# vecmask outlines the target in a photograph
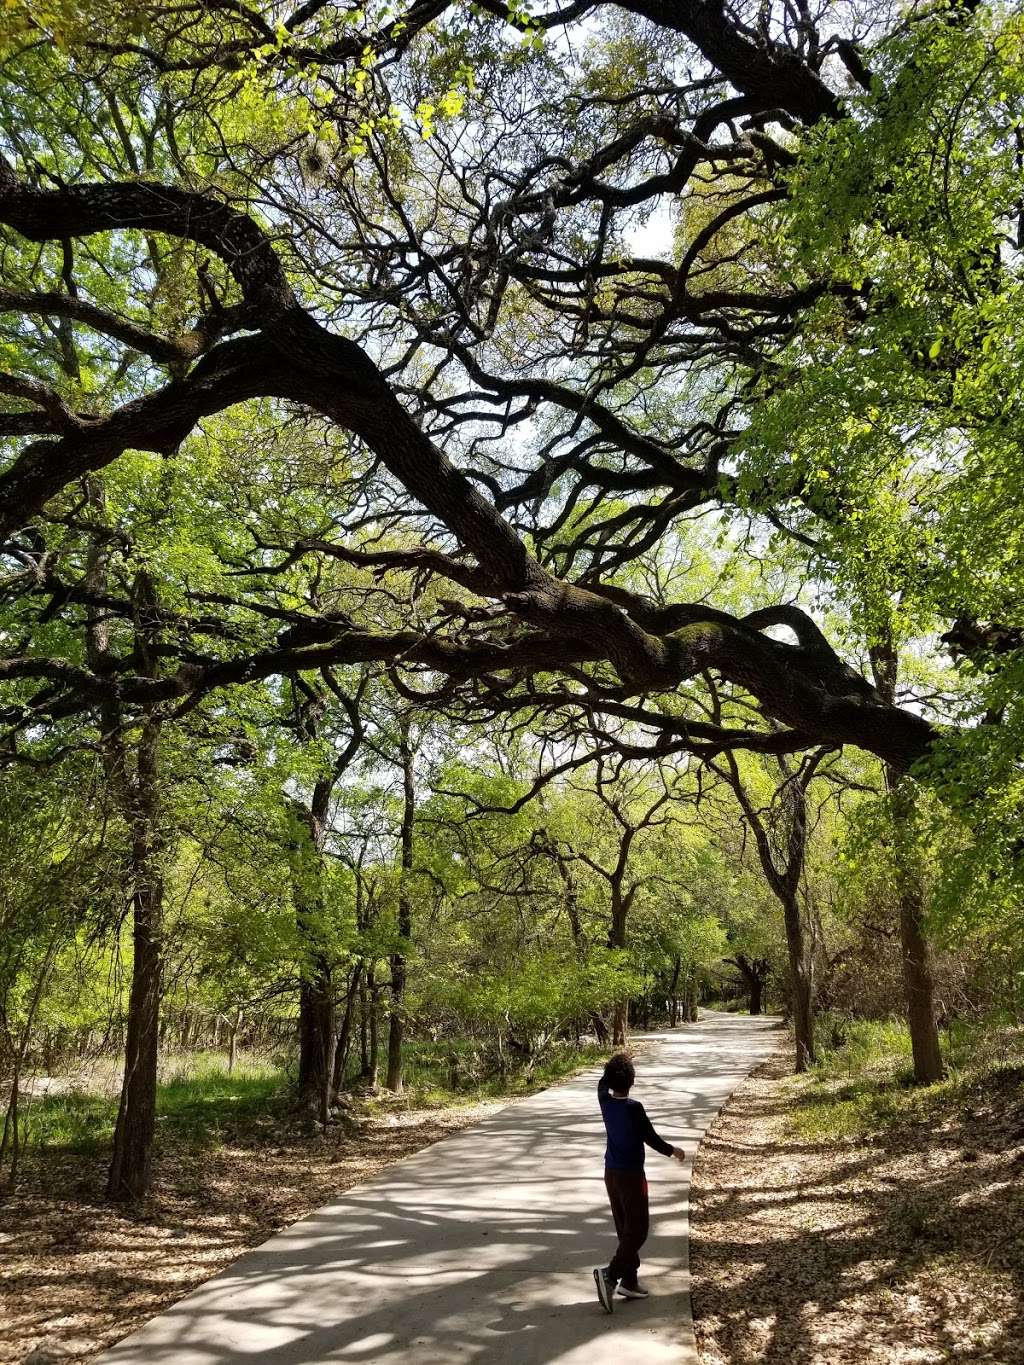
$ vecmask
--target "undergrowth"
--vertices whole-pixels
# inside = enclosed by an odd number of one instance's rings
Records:
[[[496,1068],[493,1054],[486,1052],[471,1040],[459,1039],[434,1042],[419,1040],[408,1043],[405,1055],[405,1102],[411,1106],[428,1106],[470,1103],[483,1099],[530,1094],[565,1077],[580,1068],[607,1059],[608,1048],[592,1044],[558,1044],[534,1059],[510,1059],[503,1074]],[[381,1106],[392,1103],[385,1091],[377,1097]]]
[[[1024,1025],[1006,1018],[973,1021],[955,1020],[941,1033],[945,1077],[935,1085],[921,1086],[914,1083],[910,1038],[905,1024],[897,1019],[870,1021],[825,1014],[818,1022],[818,1062],[805,1077],[790,1081],[796,1092],[788,1128],[795,1136],[812,1140],[858,1138],[904,1123],[922,1123],[957,1103],[968,1104],[979,1091],[996,1084],[1017,1085],[1024,1077]]]
[[[216,1145],[225,1135],[259,1123],[280,1109],[284,1097],[285,1074],[272,1064],[253,1059],[240,1060],[230,1073],[223,1058],[216,1054],[203,1054],[177,1060],[157,1089],[157,1122],[159,1134],[189,1145]],[[60,1148],[85,1155],[110,1147],[119,1104],[116,1096],[73,1087],[61,1093],[52,1093],[22,1101],[22,1136],[29,1148]]]
[[[258,1140],[262,1132],[290,1125],[304,1131],[314,1128],[311,1114],[294,1110],[289,1073],[276,1061],[241,1055],[230,1073],[222,1053],[200,1053],[167,1059],[157,1093],[157,1137],[185,1147],[208,1147],[234,1140]],[[367,1112],[424,1107],[441,1108],[470,1104],[481,1099],[529,1094],[606,1055],[606,1050],[591,1046],[556,1046],[534,1061],[510,1065],[503,1075],[493,1069],[492,1061],[467,1039],[442,1042],[411,1041],[405,1056],[405,1086],[401,1097],[380,1089],[372,1093],[355,1090],[355,1104]],[[56,1149],[86,1155],[110,1149],[119,1104],[115,1092],[76,1085],[62,1092],[23,1098],[21,1108],[21,1139],[28,1149]]]

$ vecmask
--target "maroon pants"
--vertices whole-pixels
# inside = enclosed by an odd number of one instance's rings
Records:
[[[648,1236],[649,1218],[648,1185],[643,1171],[621,1171],[606,1169],[605,1180],[619,1244],[607,1270],[609,1278],[631,1285],[635,1284],[640,1260],[639,1253]]]

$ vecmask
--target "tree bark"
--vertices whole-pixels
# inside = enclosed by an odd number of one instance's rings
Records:
[[[107,1197],[116,1202],[133,1202],[145,1197],[150,1185],[156,1117],[157,1068],[159,1047],[164,885],[162,871],[165,833],[161,826],[159,764],[162,718],[150,708],[130,754],[120,702],[108,697],[100,708],[101,744],[105,775],[129,831],[125,870],[132,908],[133,954],[125,1044],[125,1066],[107,1184]],[[134,658],[139,673],[149,678],[159,677],[159,618],[157,598],[147,573],[141,569],[134,580],[132,599]],[[109,665],[109,625],[103,613],[90,608],[87,618],[86,647],[91,666],[101,671]],[[98,596],[107,586],[108,541],[98,535],[91,546],[85,580]],[[105,522],[105,495],[98,479],[89,479],[86,496],[99,524]]]
[[[139,1201],[149,1190],[155,1129],[160,997],[162,968],[163,880],[160,866],[161,842],[158,830],[157,800],[159,720],[149,720],[138,743],[135,782],[126,791],[132,805],[130,871],[133,881],[133,958],[125,1050],[125,1069],[107,1184],[107,1197],[116,1202]]]
[[[776,758],[784,779],[776,794],[780,804],[781,830],[775,837],[782,866],[778,865],[769,832],[744,785],[735,756],[731,751],[726,753],[726,768],[712,767],[734,790],[752,832],[766,881],[782,907],[789,959],[791,1004],[795,1049],[795,1070],[799,1074],[815,1061],[813,959],[807,947],[799,890],[804,874],[807,844],[807,790],[826,751],[821,749],[803,760],[796,772],[791,770],[782,755]]]
[[[687,974],[684,1000],[685,1016],[687,1022],[697,1022],[699,1017],[697,998],[697,984],[696,973],[691,969]]]
[[[229,1048],[228,1069],[229,1073],[233,1073],[237,1057],[237,1041],[243,1015],[241,1008],[237,1008],[229,1025]]]
[[[299,988],[299,1050],[298,1091],[300,1102],[319,1109],[322,1123],[326,1126],[335,1073],[336,1023],[334,968],[334,947],[325,917],[324,858],[332,792],[358,752],[364,733],[358,709],[367,683],[365,673],[354,696],[347,696],[334,684],[330,689],[348,717],[351,733],[329,769],[315,781],[308,804],[297,798],[288,803],[291,822],[290,859],[296,922],[304,949]],[[301,691],[293,681],[296,733],[306,740],[316,738],[322,733],[319,695]]]
[[[370,969],[368,976],[367,1004],[368,1010],[368,1050],[365,1071],[367,1083],[373,1091],[377,1089],[379,1076],[379,1033],[378,987],[374,971]]]
[[[745,954],[739,953],[733,957],[724,960],[736,966],[740,972],[748,994],[748,1007],[750,1015],[755,1016],[764,1013],[764,996],[765,986],[770,970],[769,962],[764,959],[748,959]]]
[[[408,717],[400,717],[400,751],[403,779],[403,810],[401,826],[401,880],[398,901],[397,946],[391,957],[391,1002],[389,1024],[386,1085],[389,1090],[399,1094],[403,1087],[402,1048],[405,1029],[404,1004],[407,979],[407,951],[411,933],[412,912],[411,895],[415,809],[415,789],[413,763],[414,753],[410,740]]]
[[[318,957],[312,969],[312,978],[301,981],[299,996],[299,1051],[298,1090],[300,1098],[312,1107],[322,1108],[323,1095],[329,1092],[334,1066],[335,1034],[335,1012],[333,996],[333,975],[322,957]]]
[[[159,1006],[161,977],[162,887],[158,877],[137,889],[133,899],[133,963],[125,1053],[125,1071],[107,1186],[107,1197],[118,1202],[132,1202],[145,1196],[150,1185],[156,1104]]]
[[[789,896],[783,902],[784,921],[788,948],[795,1048],[795,1072],[802,1073],[816,1061],[814,1031],[813,988],[813,967],[807,952],[802,912],[797,896]]]
[[[943,1067],[934,1000],[934,978],[930,948],[924,929],[925,916],[921,873],[911,823],[913,795],[906,785],[893,785],[898,776],[890,771],[888,777],[893,802],[894,832],[893,848],[896,868],[902,971],[908,1026],[911,1040],[914,1076],[918,1084],[932,1084],[943,1078]]]
[[[622,894],[622,880],[621,876],[611,879],[611,915],[608,938],[608,947],[624,950],[626,946],[626,926],[628,903]],[[627,1033],[628,998],[621,996],[615,1000],[613,1011],[612,1038],[613,1046],[620,1047],[625,1045]]]
[[[677,954],[674,959],[673,970],[668,989],[669,1019],[670,1027],[676,1027],[678,1020],[678,999],[677,995],[682,963],[681,955]]]
[[[885,771],[893,815],[893,849],[896,877],[903,985],[912,1050],[914,1075],[918,1084],[931,1084],[943,1078],[943,1067],[934,999],[934,978],[930,949],[925,932],[924,896],[921,871],[912,828],[914,796],[901,768],[886,763]],[[894,706],[898,673],[898,654],[890,638],[869,650],[876,688],[885,701]]]
[[[360,983],[359,991],[360,1009],[360,1075],[364,1078],[368,1077],[370,1073],[369,1036],[369,998],[368,983],[373,977],[372,969],[368,969],[366,980]]]
[[[293,900],[298,932],[305,951],[300,967],[298,1035],[299,1056],[297,1088],[300,1102],[323,1113],[333,1075],[335,1035],[334,982],[328,946],[324,940],[322,873],[321,855],[331,783],[317,782],[311,806],[307,807],[298,799],[290,803],[291,831],[290,852]]]
[[[749,988],[748,1011],[751,1016],[759,1016],[765,1012],[763,1000],[764,992],[764,981],[756,976],[752,981]]]
[[[344,1013],[335,1048],[332,1081],[331,1086],[332,1094],[335,1098],[343,1089],[345,1072],[351,1044],[352,1029],[363,966],[362,961],[357,961],[353,966],[346,992]]]

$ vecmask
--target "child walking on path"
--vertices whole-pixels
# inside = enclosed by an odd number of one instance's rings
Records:
[[[645,1143],[661,1154],[682,1162],[686,1159],[683,1150],[672,1146],[658,1135],[640,1102],[628,1097],[635,1078],[635,1070],[628,1054],[619,1052],[608,1061],[598,1086],[598,1096],[607,1135],[605,1162],[605,1180],[618,1239],[616,1251],[608,1267],[593,1270],[599,1300],[607,1313],[613,1312],[616,1287],[621,1298],[645,1299],[649,1292],[638,1280],[639,1252],[647,1238],[649,1227],[648,1187],[644,1171]]]

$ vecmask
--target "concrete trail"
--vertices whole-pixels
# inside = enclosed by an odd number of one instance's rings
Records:
[[[697,1365],[690,1313],[687,1261],[689,1162],[684,1166],[648,1153],[653,1232],[644,1250],[641,1274],[652,1292],[646,1303],[617,1300],[614,1316],[604,1314],[595,1297],[591,1268],[607,1262],[615,1243],[602,1175],[603,1132],[595,1094],[597,1071],[591,1071],[508,1107],[389,1168],[271,1239],[101,1356],[106,1365],[223,1365],[227,1362],[306,1365],[325,1360],[383,1365]],[[776,1020],[705,1013],[700,1022],[655,1036],[639,1061],[636,1091],[661,1134],[690,1152],[735,1085],[773,1048]]]

